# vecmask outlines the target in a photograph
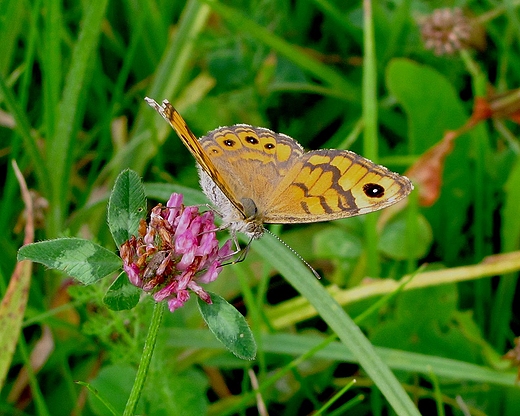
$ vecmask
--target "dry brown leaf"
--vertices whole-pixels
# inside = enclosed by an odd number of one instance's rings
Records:
[[[439,197],[442,185],[442,179],[444,168],[445,159],[450,154],[453,149],[453,142],[458,136],[457,132],[451,131],[446,133],[443,139],[423,154],[408,170],[406,174],[412,181],[418,185],[419,193],[419,205],[428,207],[433,205]]]
[[[473,114],[470,120],[476,122],[490,118],[501,119],[508,119],[520,124],[520,89],[517,89],[498,94],[490,93],[487,98],[481,97],[476,97]]]
[[[4,336],[0,337],[0,351],[2,351],[2,358],[0,361],[0,389],[3,387],[21,331],[22,324],[28,299],[30,283],[32,272],[32,262],[26,261],[22,261],[17,263],[10,280],[8,287],[0,304],[0,334],[9,334],[9,336]],[[24,244],[28,244],[34,241],[34,218],[32,200],[24,178],[15,161],[13,160],[12,164],[17,178],[20,185],[22,197],[26,206],[27,216],[27,220],[25,228]]]
[[[407,170],[406,175],[418,185],[419,191],[419,205],[428,207],[431,206],[436,202],[440,195],[445,159],[452,152],[455,139],[470,130],[482,121],[491,118],[506,118],[514,121],[520,124],[520,88],[503,94],[490,94],[487,98],[481,97],[476,97],[472,115],[462,127],[456,130],[447,132],[442,140],[427,151]]]

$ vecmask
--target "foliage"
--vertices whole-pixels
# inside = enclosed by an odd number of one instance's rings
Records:
[[[294,137],[307,148],[349,148],[401,173],[408,171],[417,186],[404,209],[314,225],[274,226],[270,228],[324,277],[318,282],[292,252],[269,235],[252,243],[246,260],[226,267],[209,289],[237,307],[247,318],[258,346],[256,361],[242,361],[223,348],[204,325],[194,300],[163,318],[149,372],[137,411],[141,414],[247,414],[265,405],[270,414],[307,413],[327,405],[330,414],[378,414],[394,407],[403,387],[423,414],[457,414],[462,406],[472,414],[518,414],[516,370],[500,357],[513,347],[519,319],[515,296],[520,265],[518,205],[519,159],[518,95],[520,50],[518,2],[459,2],[475,31],[465,50],[441,56],[424,47],[419,24],[434,11],[431,1],[372,2],[372,19],[366,17],[368,3],[332,1],[232,1],[62,2],[0,2],[0,136],[3,176],[0,209],[1,248],[0,265],[0,323],[2,351],[14,351],[0,356],[0,412],[5,413],[98,415],[123,412],[140,359],[154,305],[146,296],[132,310],[109,310],[102,301],[120,266],[114,255],[130,220],[113,211],[106,223],[109,192],[120,172],[129,167],[144,178],[147,199],[164,203],[173,191],[184,193],[185,204],[205,204],[192,157],[166,123],[142,100],[146,96],[172,102],[198,137],[219,126],[243,123],[267,127]],[[81,246],[86,259],[93,246],[107,247],[108,277],[86,287],[40,265],[15,267],[18,249],[27,241],[26,217],[35,218],[35,241],[55,240],[63,252],[89,239],[91,246]],[[26,210],[10,160],[16,160],[32,192],[33,212]],[[364,343],[363,332],[374,345],[383,367],[391,368],[399,381],[374,373],[376,365],[359,359],[375,349]],[[435,7],[453,7],[453,2],[436,2]],[[356,378],[345,394],[334,395]],[[59,264],[68,272],[70,257]],[[430,265],[409,279],[424,262]],[[353,316],[363,333],[348,319]]]

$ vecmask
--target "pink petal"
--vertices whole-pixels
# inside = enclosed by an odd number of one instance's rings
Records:
[[[178,287],[177,291],[186,290],[189,284],[192,280],[194,276],[194,271],[190,269],[189,269],[185,271],[184,271],[178,279]]]
[[[212,263],[211,264],[205,273],[199,277],[197,278],[197,282],[206,284],[211,282],[215,280],[218,276],[218,275],[220,271],[216,269],[219,268],[220,264],[218,261],[216,261]]]
[[[218,241],[216,238],[214,233],[210,232],[208,233],[202,234],[197,250],[197,255],[202,256],[208,256],[212,255],[215,250],[218,249]]]
[[[192,251],[196,250],[197,241],[190,228],[183,233],[177,236],[175,243],[175,254],[183,254]]]
[[[219,260],[226,259],[230,257],[233,253],[232,246],[232,242],[231,240],[227,240],[218,252],[218,256]]]
[[[200,299],[201,299],[208,304],[212,304],[212,301],[210,296],[203,288],[193,281],[191,281],[189,285],[189,287],[192,291],[198,295]]]
[[[175,219],[179,214],[180,211],[182,207],[183,199],[183,194],[173,193],[172,194],[169,199],[166,206],[169,208],[169,212],[167,220],[173,227]]]
[[[124,264],[123,267],[124,271],[125,271],[129,278],[130,283],[138,287],[142,287],[142,280],[139,275],[140,270],[139,269],[136,264]]]
[[[171,313],[172,311],[172,313],[177,309],[183,306],[185,302],[183,302],[180,300],[176,298],[175,298],[168,300],[168,306]]]
[[[173,280],[166,286],[158,291],[154,294],[153,295],[154,301],[159,302],[166,299],[167,298],[176,294],[178,286],[178,282],[177,280]]]
[[[176,238],[180,235],[184,233],[190,226],[193,219],[198,213],[198,207],[188,206],[183,211],[180,216],[179,221],[176,228],[174,238]]]

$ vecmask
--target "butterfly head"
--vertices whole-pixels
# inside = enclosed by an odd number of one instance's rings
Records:
[[[254,201],[249,198],[241,198],[239,206],[239,210],[224,210],[223,220],[228,223],[223,226],[229,228],[232,233],[240,232],[246,234],[251,239],[259,239],[264,233],[266,231],[263,225],[264,221],[263,215],[259,211]],[[229,215],[230,211],[234,214]],[[221,204],[219,208],[223,208]]]
[[[229,224],[229,228],[232,233],[237,232],[241,232],[245,234],[252,239],[257,239],[261,237],[266,231],[261,220],[253,218],[248,220],[242,221],[233,222]]]

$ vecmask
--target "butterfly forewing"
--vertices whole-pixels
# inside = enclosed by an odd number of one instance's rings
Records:
[[[183,143],[193,155],[199,165],[212,179],[235,207],[241,212],[243,212],[243,207],[226,185],[225,180],[203,149],[195,135],[191,131],[182,117],[172,105],[167,100],[163,100],[163,105],[161,106],[153,100],[147,97],[145,99],[149,105],[156,109],[171,126],[175,131]]]
[[[224,179],[228,188],[239,201],[243,198],[249,198],[254,201],[259,212],[263,212],[271,199],[270,195],[275,191],[279,182],[283,179],[299,157],[304,154],[302,147],[288,136],[277,134],[267,129],[253,127],[246,125],[237,125],[229,127],[223,127],[210,132],[200,140],[201,145]]]

